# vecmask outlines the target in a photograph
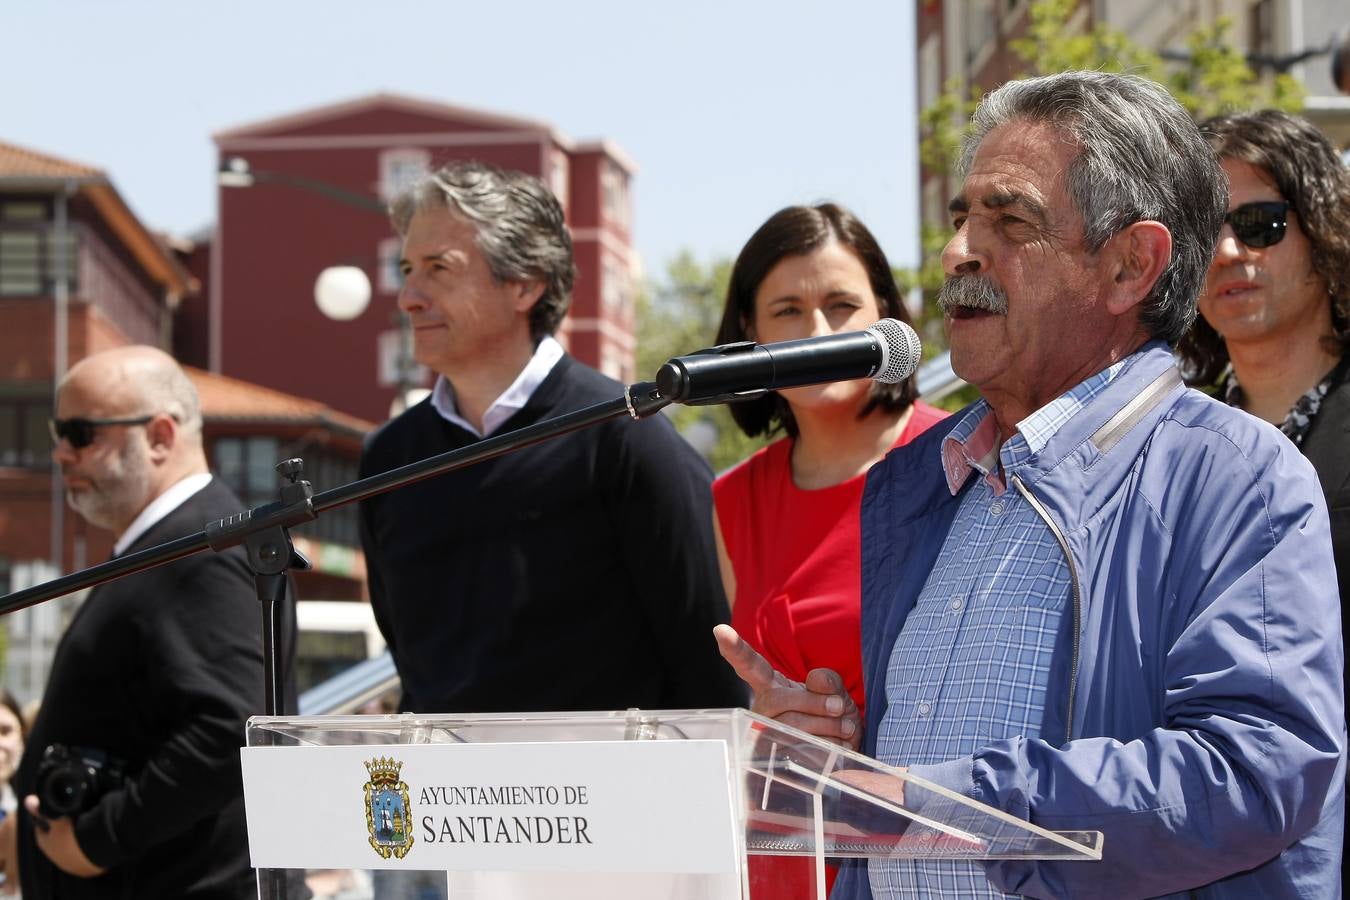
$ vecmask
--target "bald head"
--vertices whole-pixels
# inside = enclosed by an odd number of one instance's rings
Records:
[[[111,411],[106,417],[144,415],[163,412],[173,418],[185,435],[192,436],[200,443],[201,421],[200,405],[195,387],[179,365],[169,354],[150,346],[131,346],[106,351],[87,357],[72,367],[60,383],[59,390],[64,391],[68,386],[93,387]]]
[[[56,419],[114,420],[91,428],[92,442],[79,448],[63,437],[53,449],[53,458],[61,467],[70,505],[93,524],[120,534],[151,501],[186,476],[208,471],[202,445],[200,407],[195,387],[174,359],[162,351],[145,345],[109,350],[86,358],[71,368],[58,387]]]

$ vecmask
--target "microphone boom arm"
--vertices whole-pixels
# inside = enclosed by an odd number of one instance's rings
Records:
[[[210,549],[217,551],[248,542],[250,536],[278,528],[283,535],[292,526],[312,520],[322,512],[483,461],[624,415],[637,419],[648,417],[671,403],[652,382],[629,384],[623,396],[453,450],[304,498],[279,500],[206,525],[202,531],[108,561],[65,576],[0,597],[0,616],[73,592],[145,570]]]

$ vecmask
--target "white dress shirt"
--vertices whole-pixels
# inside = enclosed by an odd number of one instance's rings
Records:
[[[433,388],[431,399],[432,406],[443,418],[481,438],[492,434],[525,405],[564,354],[562,346],[549,335],[541,340],[532,357],[513,382],[486,410],[483,417],[483,431],[479,430],[459,414],[453,387],[445,376],[439,376]]]
[[[211,473],[199,473],[185,477],[170,487],[149,503],[118,538],[113,549],[113,557],[121,556],[130,545],[154,525],[207,485],[212,479]]]

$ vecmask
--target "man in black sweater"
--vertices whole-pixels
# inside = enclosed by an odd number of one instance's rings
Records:
[[[426,713],[716,707],[742,705],[743,689],[719,655],[709,630],[728,617],[712,546],[709,468],[662,417],[642,421],[616,420],[363,502],[362,522],[373,609],[403,681],[402,710]],[[440,373],[432,395],[377,431],[365,447],[361,475],[371,475],[623,395],[622,386],[569,357],[551,336],[568,309],[574,272],[571,245],[559,203],[541,181],[472,162],[443,168],[395,199],[392,218],[403,237],[401,307],[412,319],[417,360]]]
[[[77,612],[58,646],[49,681],[13,786],[22,800],[19,813],[0,822],[0,859],[12,885],[16,864],[25,900],[48,898],[162,897],[233,900],[257,896],[246,839],[239,754],[247,715],[261,712],[264,691],[258,607],[243,550],[199,554],[95,588]],[[194,386],[170,356],[150,347],[129,347],[90,356],[72,368],[59,387],[53,431],[68,502],[89,523],[119,535],[113,553],[122,555],[199,531],[205,523],[242,510],[240,501],[208,472],[201,440],[201,416]],[[39,805],[39,774],[45,749],[53,745],[100,755],[111,778],[80,808],[65,814]]]

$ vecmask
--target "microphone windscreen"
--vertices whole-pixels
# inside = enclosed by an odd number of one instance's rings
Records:
[[[912,327],[896,319],[883,318],[866,330],[877,334],[883,344],[883,360],[873,379],[879,382],[889,384],[899,383],[912,375],[919,366],[922,351],[920,339]]]

